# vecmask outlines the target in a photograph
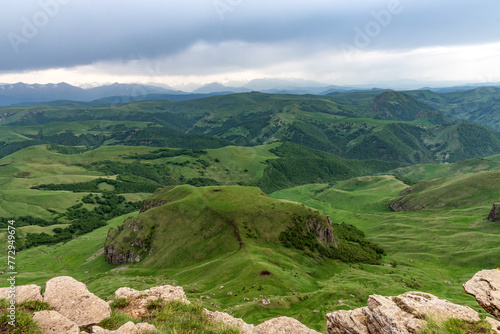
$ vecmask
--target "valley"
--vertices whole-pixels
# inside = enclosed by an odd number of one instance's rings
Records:
[[[54,276],[70,276],[86,284],[88,289],[104,300],[111,300],[118,286],[142,290],[163,284],[182,286],[190,300],[197,300],[209,310],[226,312],[255,325],[282,315],[292,317],[318,332],[326,333],[325,313],[365,306],[369,295],[395,296],[408,291],[423,291],[486,314],[461,286],[480,270],[498,268],[500,224],[485,220],[493,204],[500,202],[500,136],[493,121],[462,122],[448,103],[453,98],[460,103],[473,93],[446,93],[373,91],[319,95],[283,95],[252,92],[183,101],[155,100],[100,107],[88,102],[0,107],[0,198],[1,246],[7,245],[6,221],[14,218],[20,225],[16,234],[18,285],[43,284]]]

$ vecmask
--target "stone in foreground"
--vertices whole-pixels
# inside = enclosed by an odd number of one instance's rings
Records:
[[[472,295],[484,310],[495,317],[500,319],[500,270],[496,269],[492,270],[483,270],[475,274],[472,279],[466,282],[463,286],[466,293]]]
[[[17,303],[21,303],[25,301],[31,300],[35,300],[42,301],[41,287],[34,285],[25,285],[23,286],[16,286],[15,294]],[[0,288],[0,299],[9,299],[10,288]]]
[[[129,306],[123,311],[136,319],[146,315],[148,312],[147,306],[150,302],[158,300],[167,301],[177,301],[189,304],[190,303],[182,287],[178,287],[167,285],[157,287],[153,287],[146,290],[140,291],[126,287],[122,287],[115,291],[115,299],[125,298],[130,302]]]
[[[204,309],[204,313],[205,312],[210,322],[218,323],[235,328],[238,328],[242,334],[250,334],[254,333],[254,325],[247,324],[246,322],[239,318],[235,318],[227,313],[217,311],[213,312],[206,309]]]
[[[257,334],[319,334],[319,333],[307,327],[297,320],[292,318],[282,316],[277,318],[271,319],[255,327],[254,333]]]
[[[421,329],[425,324],[425,317],[430,316],[441,319],[456,318],[468,321],[480,321],[478,313],[471,308],[454,304],[427,293],[417,292],[408,292],[396,297],[386,297],[378,295],[370,295],[368,302],[368,306],[358,309],[350,311],[340,311],[327,314],[327,326],[329,334],[357,334],[380,333],[390,333],[407,334],[414,333]]]
[[[79,326],[85,326],[95,324],[110,316],[111,310],[108,303],[88,291],[86,285],[68,276],[62,276],[53,278],[47,282],[45,293],[43,297],[44,301],[49,303],[52,308],[67,318],[73,321]]]
[[[34,313],[33,319],[41,328],[45,334],[51,334],[49,333],[58,334],[79,334],[80,330],[76,323],[70,320],[59,313],[55,311],[41,311]]]
[[[141,296],[154,296],[164,301],[179,301],[190,304],[182,287],[178,287],[167,285],[163,285],[158,287],[153,287],[147,290],[140,291],[126,287],[120,288],[115,291],[115,298],[125,298],[129,299],[133,298],[137,298]]]
[[[500,334],[500,321],[497,320],[490,317],[486,317],[485,320],[486,321],[490,324],[492,328],[495,333],[499,333]]]
[[[157,331],[154,325],[146,323],[142,323],[134,324],[133,322],[129,321],[116,330],[112,331],[104,329],[98,326],[92,326],[92,334],[132,334],[153,333]]]

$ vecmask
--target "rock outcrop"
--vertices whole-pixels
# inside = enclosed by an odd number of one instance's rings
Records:
[[[141,256],[133,251],[129,251],[125,253],[118,252],[113,246],[109,246],[104,248],[105,256],[108,263],[115,265],[126,263],[129,263],[138,262],[141,260]]]
[[[408,292],[396,297],[386,297],[378,295],[371,295],[368,300],[368,306],[351,311],[340,311],[327,314],[327,327],[330,334],[351,334],[392,333],[405,334],[414,333],[421,329],[425,323],[425,317],[430,316],[443,319],[452,318],[456,318],[468,321],[480,321],[478,313],[471,308],[454,304],[427,293],[417,292]]]
[[[454,304],[427,293],[419,292],[409,292],[393,297],[369,295],[368,306],[349,311],[339,311],[326,314],[328,334],[383,334],[387,333],[402,334],[416,333],[426,325],[426,320],[430,317],[443,320],[451,318],[472,322],[479,321],[479,314],[471,308]],[[62,333],[79,334],[81,326],[93,325],[91,334],[136,334],[157,332],[155,326],[147,323],[136,324],[128,322],[116,330],[108,330],[95,325],[110,315],[110,305],[89,292],[84,284],[77,281],[70,277],[64,276],[54,278],[48,281],[43,299],[55,310],[34,312],[33,320],[43,329],[44,333]],[[223,324],[228,327],[239,329],[242,334],[320,334],[292,318],[282,317],[271,319],[257,326],[251,325],[224,312],[214,312],[204,309],[209,321]],[[125,298],[130,302],[122,310],[136,318],[148,315],[147,305],[153,301],[177,301],[189,303],[182,287],[165,285],[141,291],[125,287],[116,290],[115,298]],[[479,271],[471,280],[464,284],[465,291],[473,296],[486,311],[498,318],[500,314],[500,269]],[[19,295],[25,300],[40,300],[40,287],[32,285],[17,287]],[[494,332],[500,333],[500,320],[492,318],[485,318]],[[6,289],[0,289],[0,294],[5,293]]]
[[[485,311],[494,316],[500,319],[500,269],[495,269],[493,270],[483,270],[475,274],[472,279],[467,282],[463,285],[465,292],[475,297],[476,300]]]
[[[338,247],[339,242],[333,231],[332,223],[330,217],[327,216],[328,226],[324,227],[321,224],[317,219],[313,219],[306,222],[306,224],[308,231],[314,231],[317,238],[322,241],[328,243],[332,244],[336,247]]]
[[[148,313],[147,305],[151,302],[156,300],[169,301],[180,301],[189,304],[189,302],[182,287],[176,287],[168,285],[153,287],[151,289],[140,291],[126,287],[120,288],[115,291],[115,299],[123,298],[127,299],[130,303],[123,311],[134,318],[139,318]]]
[[[250,334],[254,333],[254,325],[247,324],[246,322],[239,318],[235,318],[228,314],[223,312],[214,312],[204,309],[205,312],[210,321],[223,324],[231,327],[238,328],[242,334]]]
[[[93,326],[91,334],[134,334],[151,333],[157,330],[155,326],[147,323],[141,323],[135,324],[130,321],[123,325],[118,329],[113,331],[104,329],[98,326]]]
[[[80,330],[77,324],[55,311],[42,311],[34,313],[33,320],[40,326],[44,333],[49,333],[58,334],[62,333],[69,334],[79,334]]]
[[[310,329],[301,323],[297,320],[292,318],[282,316],[277,318],[271,319],[255,327],[254,333],[257,334],[320,334],[315,331]]]
[[[46,289],[43,298],[53,309],[77,324],[79,326],[83,326],[95,324],[110,316],[111,310],[108,303],[88,291],[86,285],[68,276],[54,277],[46,283]]]
[[[115,298],[136,298],[140,296],[153,296],[164,301],[173,301],[175,300],[187,303],[190,303],[187,298],[185,293],[182,287],[178,287],[169,285],[163,285],[158,287],[153,287],[149,289],[141,291],[125,287],[119,289],[115,291]]]
[[[486,317],[485,320],[491,325],[492,329],[495,333],[500,333],[500,321],[497,320],[490,317]]]
[[[16,302],[21,303],[28,300],[35,300],[42,301],[41,287],[34,285],[27,285],[23,286],[16,286],[15,289]],[[0,288],[0,299],[9,299],[10,288]]]
[[[494,222],[500,222],[500,216],[499,212],[500,206],[496,205],[498,204],[493,204],[492,208],[487,218],[487,220]]]

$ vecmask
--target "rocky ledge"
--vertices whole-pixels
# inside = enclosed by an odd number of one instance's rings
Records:
[[[451,318],[459,319],[471,322],[480,320],[478,313],[469,307],[457,305],[428,293],[420,292],[408,292],[401,295],[392,297],[376,295],[369,296],[368,306],[354,310],[333,312],[326,315],[328,334],[379,334],[390,333],[405,334],[416,333],[425,326],[427,317],[444,320]],[[87,333],[80,330],[81,327],[91,328],[91,333],[96,334],[155,333],[156,329],[152,324],[128,322],[113,332],[95,325],[110,316],[111,310],[109,304],[88,291],[84,284],[66,276],[53,278],[47,282],[45,292],[42,297],[40,287],[33,285],[17,287],[17,302],[29,300],[43,300],[51,306],[51,311],[35,312],[33,318],[46,333]],[[464,285],[465,292],[474,296],[478,302],[485,310],[496,318],[485,318],[494,332],[500,333],[500,323],[497,319],[500,315],[500,270],[484,270],[478,273]],[[242,334],[320,334],[292,318],[280,317],[271,319],[257,326],[251,325],[224,312],[214,312],[204,309],[211,322],[221,323],[229,327],[238,328]],[[164,285],[140,291],[125,287],[116,290],[115,299],[124,298],[129,301],[128,306],[122,311],[137,319],[147,314],[146,305],[156,300],[190,303],[181,287]],[[0,298],[7,298],[8,288],[0,288]]]
[[[392,297],[388,297],[377,295],[370,295],[368,301],[368,306],[350,311],[339,311],[327,314],[327,326],[330,334],[360,334],[383,333],[394,333],[403,334],[416,333],[425,325],[427,316],[444,319],[453,318],[469,321],[480,321],[479,314],[471,308],[454,304],[427,293],[417,292],[408,292],[401,295]]]
[[[480,306],[490,314],[500,319],[500,270],[496,269],[494,270],[484,270],[475,274],[474,277],[463,285],[465,292],[475,297]]]

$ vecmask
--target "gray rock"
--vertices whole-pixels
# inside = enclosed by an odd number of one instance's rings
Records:
[[[190,303],[182,287],[176,287],[167,285],[157,287],[153,287],[149,289],[141,291],[125,287],[120,288],[115,291],[115,299],[125,298],[130,302],[127,313],[134,318],[140,318],[148,313],[147,305],[151,302],[158,300],[167,301],[178,301],[189,304]]]
[[[45,334],[53,333],[54,334],[79,334],[80,330],[77,324],[55,311],[42,311],[34,313],[33,319],[41,328]]]
[[[104,329],[98,326],[92,326],[92,334],[138,334],[156,332],[157,330],[154,325],[146,323],[141,323],[135,324],[130,321],[113,331]]]
[[[16,302],[19,303],[29,300],[35,300],[42,301],[41,287],[34,285],[26,285],[22,286],[16,286],[15,289]],[[9,299],[10,288],[0,288],[0,299]]]
[[[474,296],[476,300],[485,311],[499,319],[500,317],[500,270],[495,269],[493,270],[483,270],[475,274],[472,279],[465,283],[463,286],[466,293]]]
[[[490,317],[486,317],[485,320],[490,324],[492,328],[495,333],[500,333],[500,321],[497,320]]]
[[[427,293],[417,292],[408,292],[396,297],[387,297],[376,295],[370,295],[368,302],[368,306],[358,309],[350,311],[339,311],[327,314],[327,326],[329,334],[352,334],[385,333],[406,334],[418,332],[425,324],[425,317],[430,316],[443,319],[452,318],[456,318],[468,321],[480,321],[478,313],[471,308],[454,304]]]
[[[256,334],[319,334],[319,333],[307,327],[295,319],[283,316],[277,318],[271,319],[255,327],[254,332]]]
[[[494,222],[500,222],[499,206],[495,204],[493,204],[492,208],[487,218],[487,220]]]
[[[210,321],[223,324],[227,326],[239,329],[242,334],[250,334],[254,333],[254,326],[248,324],[240,318],[235,318],[228,314],[223,312],[214,312],[204,309],[205,312]]]
[[[43,297],[44,301],[49,303],[52,308],[64,316],[73,321],[79,326],[83,326],[95,324],[110,316],[111,310],[108,303],[88,291],[86,285],[67,276],[53,278],[47,282],[45,293]]]

